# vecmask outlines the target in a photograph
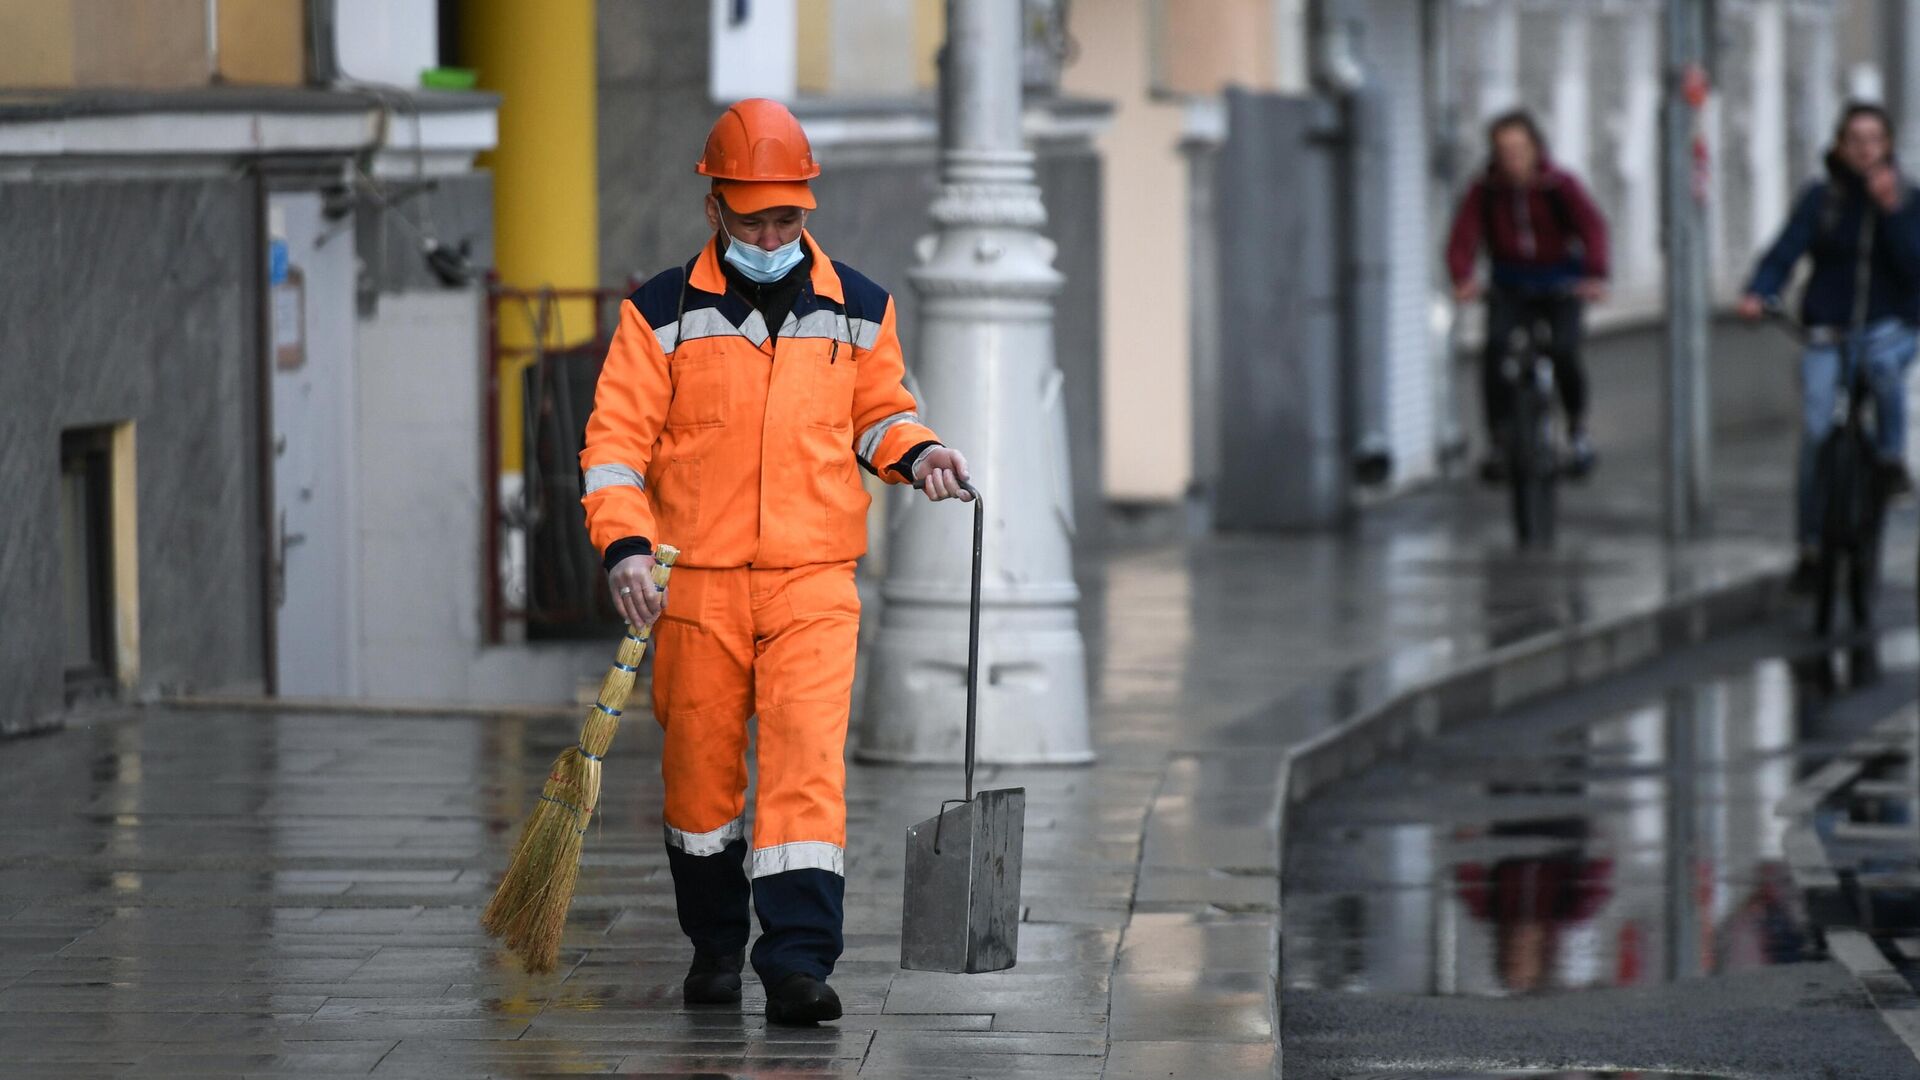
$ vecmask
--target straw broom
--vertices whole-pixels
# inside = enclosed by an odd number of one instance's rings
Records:
[[[577,745],[562,752],[553,765],[538,801],[524,827],[505,875],[482,917],[482,926],[490,935],[501,938],[530,974],[553,971],[566,917],[576,886],[586,826],[600,797],[603,758],[609,749],[652,631],[630,626],[598,693],[596,705],[589,711]],[[662,544],[655,552],[654,583],[664,590],[679,550]]]

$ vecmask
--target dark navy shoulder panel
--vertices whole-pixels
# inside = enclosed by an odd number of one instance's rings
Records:
[[[683,287],[690,274],[693,262],[670,268],[655,275],[628,297],[651,328],[660,329],[675,323],[681,307]],[[687,288],[687,302],[691,305],[694,297],[702,294]]]
[[[877,323],[883,319],[890,296],[886,290],[852,267],[836,260],[832,264],[840,279],[848,313],[852,317],[866,319]]]

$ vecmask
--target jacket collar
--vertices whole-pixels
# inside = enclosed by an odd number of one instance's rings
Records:
[[[803,229],[802,239],[812,257],[810,273],[814,293],[844,305],[845,300],[841,281],[830,260],[808,231]],[[727,283],[720,256],[717,235],[707,242],[697,258],[689,282],[692,287],[703,292],[719,295],[727,292]]]

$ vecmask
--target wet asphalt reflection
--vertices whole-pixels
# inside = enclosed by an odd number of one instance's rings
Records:
[[[1475,997],[1649,986],[1817,958],[1818,946],[1781,854],[1786,823],[1774,810],[1791,786],[1910,695],[1917,644],[1911,629],[1850,649],[1810,650],[1802,636],[1778,632],[1772,646],[1725,658],[1701,678],[1653,680],[1587,692],[1469,725],[1339,786],[1298,810],[1288,839],[1282,979],[1288,989]]]
[[[1355,1077],[1350,1080],[1726,1080],[1726,1078],[1699,1073],[1654,1072],[1640,1071],[1556,1071],[1550,1072],[1501,1070],[1466,1072],[1455,1071],[1410,1073],[1404,1072],[1370,1074],[1364,1077]]]

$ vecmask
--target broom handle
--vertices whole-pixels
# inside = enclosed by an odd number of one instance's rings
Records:
[[[975,766],[978,653],[979,649],[984,521],[984,504],[979,491],[970,483],[963,483],[963,487],[973,495],[974,509],[968,654],[965,743],[965,792],[968,802],[972,800]]]

